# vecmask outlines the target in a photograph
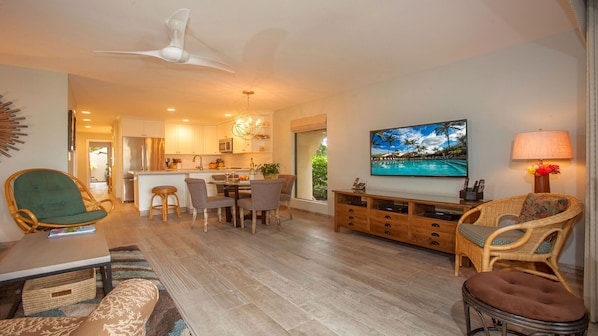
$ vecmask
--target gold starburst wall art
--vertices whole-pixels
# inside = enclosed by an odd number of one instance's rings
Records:
[[[8,152],[12,150],[18,151],[17,144],[24,144],[24,140],[23,142],[20,137],[27,136],[27,134],[22,132],[27,126],[22,124],[26,117],[18,117],[17,114],[21,110],[12,106],[13,102],[11,101],[3,102],[3,96],[0,94],[0,154],[10,158],[11,156]]]

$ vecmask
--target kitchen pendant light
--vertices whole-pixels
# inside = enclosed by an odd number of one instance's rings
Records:
[[[256,134],[258,134],[263,122],[263,118],[259,114],[253,113],[250,109],[250,98],[254,93],[254,91],[246,90],[241,93],[247,97],[247,103],[245,112],[238,115],[233,123],[232,128],[232,132],[233,136],[246,140],[250,140],[254,138]]]

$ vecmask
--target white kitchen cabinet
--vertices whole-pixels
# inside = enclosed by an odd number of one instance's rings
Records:
[[[165,152],[167,154],[205,154],[204,143],[205,143],[204,130],[204,126],[182,124],[178,124],[166,123]]]
[[[219,154],[219,148],[218,139],[219,141],[217,126],[203,126],[203,145],[204,147],[203,154]]]
[[[123,136],[144,137],[165,138],[165,126],[163,121],[153,120],[144,120],[128,118],[121,118],[122,134]]]
[[[217,126],[218,132],[218,139],[223,139],[232,138],[232,122],[227,122],[220,124]]]
[[[196,126],[191,126],[191,154],[205,154],[205,150],[204,145],[205,142],[204,137],[204,132],[205,126],[200,126],[194,125]]]
[[[165,129],[166,129],[165,144],[165,154],[192,154],[192,127],[189,125],[175,124],[167,123]]]
[[[252,151],[251,148],[251,140],[248,140],[234,136],[233,137],[233,153],[249,153]]]

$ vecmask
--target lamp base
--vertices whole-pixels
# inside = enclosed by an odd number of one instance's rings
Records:
[[[550,189],[549,174],[541,176],[534,176],[534,192],[537,193],[550,193]]]

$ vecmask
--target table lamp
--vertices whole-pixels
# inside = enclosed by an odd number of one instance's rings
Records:
[[[538,193],[545,192],[550,192],[549,175],[552,174],[560,173],[558,165],[546,164],[542,160],[549,159],[569,159],[573,158],[573,154],[568,131],[540,131],[519,133],[515,135],[512,156],[512,160],[538,160],[537,164],[528,168],[529,172],[534,174],[534,192]]]

